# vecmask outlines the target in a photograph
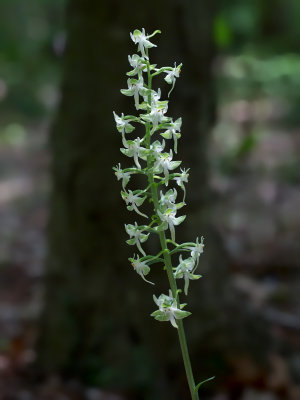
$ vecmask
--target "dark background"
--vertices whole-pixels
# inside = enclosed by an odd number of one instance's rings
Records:
[[[151,61],[161,66],[183,63],[182,73],[171,96],[168,114],[183,121],[178,157],[190,171],[185,211],[187,218],[177,231],[178,239],[189,241],[200,235],[205,236],[205,251],[200,260],[201,280],[191,284],[188,303],[193,314],[185,323],[196,381],[215,375],[216,379],[201,387],[200,398],[210,400],[296,400],[300,398],[299,238],[300,226],[299,152],[300,102],[300,4],[298,0],[151,1],[41,0],[0,0],[0,370],[0,399],[88,399],[138,399],[173,400],[189,398],[176,332],[167,324],[161,324],[148,317],[155,307],[152,298],[153,290],[134,274],[127,259],[135,252],[125,241],[124,223],[133,223],[133,214],[127,211],[120,197],[120,186],[112,172],[112,166],[126,161],[119,149],[121,143],[111,112],[135,113],[130,99],[119,94],[126,86],[127,56],[136,52],[128,33],[144,27],[149,34],[157,28],[163,32],[152,40],[159,46],[151,51]],[[158,269],[150,273],[156,283],[154,294],[166,292],[167,280]],[[156,251],[156,242],[149,242],[149,251]]]

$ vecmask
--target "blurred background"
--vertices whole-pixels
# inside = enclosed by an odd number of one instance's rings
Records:
[[[188,302],[193,315],[185,323],[196,381],[215,375],[215,379],[202,387],[199,393],[202,400],[300,400],[300,248],[299,244],[300,222],[300,0],[170,0],[149,2],[112,0],[0,0],[0,400],[174,400],[190,399],[176,334],[169,324],[156,323],[149,315],[155,308],[152,298],[153,290],[134,274],[127,260],[135,252],[125,241],[124,223],[134,223],[134,216],[126,210],[120,196],[120,186],[112,172],[112,167],[126,158],[119,153],[120,137],[115,128],[112,112],[135,113],[131,100],[120,94],[120,89],[127,87],[128,55],[136,52],[128,32],[144,27],[148,33],[158,28],[163,32],[152,40],[159,46],[151,51],[151,61],[161,66],[183,63],[182,73],[171,96],[168,115],[184,118],[178,156],[191,171],[187,192],[186,221],[178,230],[178,238],[189,242],[202,234],[205,238],[205,251],[200,260],[201,280],[191,284]],[[153,268],[154,292],[157,296],[168,288],[159,270]],[[150,241],[147,251],[156,252],[158,243]],[[168,90],[161,81],[163,95]]]

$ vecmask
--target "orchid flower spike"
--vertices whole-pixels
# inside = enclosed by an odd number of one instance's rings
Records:
[[[151,315],[157,321],[168,322],[179,331],[179,337],[187,374],[192,400],[198,400],[197,392],[201,383],[195,386],[189,359],[182,320],[192,314],[182,309],[187,305],[180,302],[180,297],[188,294],[190,282],[198,280],[201,276],[195,274],[204,246],[202,237],[194,242],[179,244],[175,241],[176,235],[175,228],[185,220],[186,215],[177,216],[178,210],[185,206],[186,190],[190,170],[183,168],[178,171],[181,161],[176,159],[178,141],[181,136],[182,118],[173,119],[168,115],[169,103],[164,95],[165,87],[154,89],[152,84],[157,75],[164,77],[163,86],[172,85],[167,97],[169,97],[180,75],[182,64],[166,67],[156,68],[156,64],[151,64],[149,58],[149,50],[157,45],[149,40],[160,31],[156,31],[149,36],[144,28],[135,30],[129,35],[137,47],[137,52],[127,57],[131,68],[127,75],[127,89],[121,89],[121,94],[133,98],[133,105],[138,111],[137,115],[112,114],[123,146],[119,150],[131,161],[131,167],[123,169],[119,162],[113,169],[117,179],[121,181],[122,187],[121,196],[129,211],[134,211],[136,216],[133,223],[125,224],[125,229],[129,237],[126,241],[130,246],[136,246],[138,253],[129,259],[134,270],[145,282],[155,285],[146,278],[155,264],[160,264],[162,271],[166,270],[170,289],[168,295],[162,294],[153,297],[157,308]],[[146,243],[152,235],[158,236],[161,249],[153,254],[147,253]],[[139,222],[140,217],[147,218],[147,225]],[[174,260],[178,252],[180,258]],[[188,252],[188,258],[182,257]],[[154,240],[149,247],[154,247]],[[145,212],[140,211],[143,205]],[[178,288],[177,282],[183,289]],[[178,265],[173,267],[174,261]]]

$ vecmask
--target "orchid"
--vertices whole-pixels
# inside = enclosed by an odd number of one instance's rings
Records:
[[[144,217],[148,218],[147,215],[144,214],[139,211],[137,207],[141,206],[145,200],[146,198],[146,196],[145,196],[141,198],[138,194],[134,194],[131,190],[128,190],[128,192],[121,192],[122,197],[125,202],[126,202],[127,208],[130,211],[134,210],[135,212]]]
[[[127,80],[128,88],[129,89],[121,89],[121,93],[127,96],[133,96],[135,101],[135,106],[137,110],[138,110],[140,106],[139,103],[139,98],[140,94],[142,96],[146,94],[147,93],[147,89],[144,85],[143,77],[142,76],[138,79],[134,79],[132,78]]]
[[[175,241],[175,230],[174,226],[176,226],[183,222],[186,217],[187,216],[184,216],[176,217],[176,212],[173,208],[169,208],[163,213],[158,210],[158,214],[162,222],[166,222],[170,231],[171,235],[171,239],[174,243]]]
[[[153,284],[145,278],[150,272],[154,264],[160,264],[167,273],[169,285],[169,295],[161,294],[157,297],[153,296],[154,301],[159,308],[150,315],[156,320],[162,322],[169,321],[174,328],[178,329],[179,338],[192,400],[199,400],[198,391],[201,384],[195,385],[184,332],[183,319],[189,316],[191,312],[183,310],[186,304],[180,302],[181,290],[177,286],[177,281],[184,280],[183,295],[187,295],[190,283],[202,277],[194,273],[199,263],[200,256],[203,252],[203,236],[200,243],[198,237],[195,243],[189,242],[180,245],[175,242],[175,227],[181,224],[185,219],[185,215],[177,216],[178,210],[185,206],[186,189],[185,185],[188,181],[189,169],[182,169],[178,172],[181,161],[172,158],[177,155],[177,145],[181,135],[182,118],[173,119],[167,115],[169,102],[163,98],[163,89],[154,90],[152,84],[154,77],[161,75],[167,84],[171,85],[170,95],[180,74],[182,64],[177,66],[156,68],[156,64],[151,64],[149,60],[149,49],[156,46],[149,39],[161,31],[155,31],[152,35],[147,35],[144,28],[130,33],[130,37],[137,46],[138,53],[127,57],[132,70],[128,72],[127,89],[122,89],[121,93],[126,96],[132,96],[134,100],[134,106],[139,112],[138,116],[113,113],[117,129],[121,134],[123,147],[119,150],[132,160],[133,167],[122,169],[120,163],[113,169],[118,180],[122,180],[122,187],[121,196],[125,202],[128,210],[138,214],[137,219],[141,217],[148,218],[148,225],[139,224],[138,220],[133,223],[125,224],[125,229],[130,238],[125,241],[132,246],[136,246],[140,254],[135,255],[129,259],[134,270],[147,282]],[[161,247],[157,254],[147,254],[143,244],[153,235],[158,236]],[[126,188],[132,183],[146,181],[144,188],[135,190]],[[139,210],[145,202],[153,209],[149,216]],[[144,130],[144,135],[135,135],[136,124],[140,124]],[[180,253],[178,265],[173,267],[175,253]],[[171,148],[166,150],[165,140],[172,139]],[[182,253],[190,252],[189,257],[183,259]],[[132,175],[137,175],[137,179],[131,179]]]
[[[158,33],[161,31],[155,31],[152,35],[148,35],[148,37],[145,33],[145,29],[143,27],[142,31],[138,30],[136,30],[132,33],[130,33],[130,36],[134,43],[137,44],[138,44],[138,49],[141,53],[144,58],[148,59],[148,57],[145,52],[145,48],[146,49],[153,47],[157,47],[155,44],[151,43],[148,39],[156,33]]]
[[[142,140],[139,137],[132,141],[128,139],[127,143],[126,140],[124,144],[126,148],[122,148],[121,151],[124,154],[129,157],[133,157],[135,163],[138,169],[141,169],[141,166],[139,162],[139,157],[143,158],[142,157],[146,150],[145,148],[141,147]]]
[[[150,268],[145,261],[141,261],[139,256],[137,254],[137,258],[129,258],[129,260],[134,269],[142,278],[142,279],[151,284],[154,285],[154,283],[149,281],[145,278],[145,274],[146,275],[150,272]]]
[[[182,119],[180,118],[179,118],[174,122],[169,123],[169,129],[159,134],[162,136],[166,139],[170,139],[173,138],[174,142],[174,150],[176,154],[177,152],[177,141],[181,136],[180,131],[182,123]]]
[[[194,258],[190,257],[184,260],[183,260],[181,255],[180,254],[179,260],[180,262],[178,266],[175,270],[174,275],[175,279],[184,278],[185,284],[184,288],[184,292],[186,295],[188,294],[189,280],[196,280],[198,279],[202,276],[193,274],[193,272],[195,268],[196,267]]]
[[[129,63],[133,69],[133,70],[127,73],[128,76],[133,76],[138,74],[138,75],[143,71],[147,69],[147,66],[145,61],[144,58],[141,57],[136,54],[135,54],[131,56],[128,56]]]
[[[128,183],[130,179],[130,175],[132,175],[128,172],[124,172],[121,168],[121,164],[120,163],[115,167],[112,169],[115,171],[115,175],[116,175],[118,180],[122,179],[122,187],[124,191],[125,189],[125,188]]]
[[[149,114],[146,114],[142,115],[142,119],[146,121],[151,122],[153,126],[152,129],[151,134],[153,134],[157,128],[159,124],[170,121],[168,120],[170,119],[164,116],[168,109],[168,101],[159,101],[161,94],[160,88],[159,90],[158,88],[158,92],[152,91],[150,92],[151,96],[151,110]]]
[[[184,192],[184,197],[183,201],[185,201],[186,192],[185,188],[184,183],[187,183],[188,181],[189,174],[188,173],[189,169],[181,169],[181,173],[174,177],[174,179],[177,183],[182,189]]]
[[[160,197],[159,202],[161,210],[173,209],[175,211],[184,206],[186,204],[183,202],[175,203],[177,196],[177,192],[175,188],[168,190],[164,195],[161,190],[160,193]]]
[[[196,267],[198,264],[200,255],[203,253],[204,245],[203,240],[204,242],[204,238],[202,237],[201,236],[201,241],[199,244],[199,239],[197,236],[195,244],[194,245],[186,247],[186,248],[191,250],[191,257],[195,260],[196,264]]]
[[[148,238],[149,237],[149,233],[147,234],[143,234],[142,231],[135,221],[135,225],[130,224],[126,225],[125,226],[126,231],[132,239],[127,240],[126,242],[131,245],[136,245],[141,253],[145,256],[146,256],[146,254],[142,248],[141,243],[145,242]]]
[[[177,67],[176,68],[176,63],[174,63],[174,68],[171,69],[171,71],[168,71],[166,77],[164,78],[167,83],[172,85],[172,87],[168,94],[168,98],[169,96],[173,90],[175,85],[176,79],[177,77],[178,79],[181,70],[182,64],[181,64]]]
[[[181,310],[186,304],[181,304],[179,309],[177,306],[177,301],[173,296],[171,290],[170,291],[169,296],[162,294],[157,299],[155,295],[153,297],[155,303],[158,305],[159,309],[151,314],[156,320],[161,321],[170,321],[173,327],[178,328],[176,321],[176,319],[180,320],[190,315],[191,313],[187,311]]]
[[[150,146],[150,150],[155,158],[158,158],[160,153],[164,150],[165,146],[165,141],[159,142],[158,140],[154,142]]]
[[[172,161],[173,155],[172,149],[171,151],[170,149],[170,153],[163,153],[159,154],[153,167],[155,172],[155,173],[159,173],[163,172],[164,173],[165,181],[165,185],[168,186],[169,178],[169,171],[172,170],[176,169],[181,163],[181,161]]]

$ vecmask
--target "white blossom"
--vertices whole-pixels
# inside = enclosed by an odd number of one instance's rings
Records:
[[[196,267],[195,263],[195,259],[192,257],[186,258],[188,259],[183,260],[181,255],[180,254],[179,260],[180,262],[178,266],[175,270],[174,275],[175,279],[183,278],[185,282],[184,291],[187,296],[189,284],[189,280],[194,280],[198,279],[202,276],[193,274],[193,272]]]
[[[182,310],[185,304],[180,305],[180,308],[178,308],[176,299],[173,296],[171,290],[169,292],[169,296],[162,294],[157,298],[154,294],[153,297],[154,301],[157,305],[159,309],[151,314],[156,320],[161,321],[170,321],[173,327],[178,328],[176,321],[176,319],[182,319],[190,315],[191,313],[187,311]]]
[[[168,209],[162,213],[159,209],[158,212],[158,214],[161,221],[166,223],[167,224],[171,234],[171,238],[175,243],[175,230],[174,226],[176,226],[180,224],[186,217],[187,216],[184,216],[176,217],[176,210],[175,210],[171,208],[169,209]]]
[[[146,92],[147,94],[147,89],[144,85],[143,77],[141,76],[140,75],[139,79],[127,79],[128,89],[121,89],[121,93],[127,96],[134,96],[135,106],[137,110],[140,108],[139,101],[139,95],[144,96]]]
[[[121,192],[122,197],[125,202],[127,206],[128,210],[132,211],[133,210],[140,215],[145,217],[148,218],[147,215],[144,214],[139,211],[137,207],[141,206],[145,200],[147,196],[141,197],[140,198],[138,194],[134,194],[131,190],[128,190],[128,192],[124,191],[125,192]]]
[[[169,178],[169,170],[173,170],[177,168],[181,163],[181,161],[172,161],[173,155],[172,149],[171,151],[170,149],[170,153],[163,153],[159,154],[154,165],[154,171],[158,173],[159,173],[163,172],[165,177],[165,185],[168,186]]]
[[[195,261],[197,267],[199,260],[200,256],[203,252],[204,246],[204,242],[203,244],[204,239],[202,236],[199,244],[199,239],[197,236],[195,244],[191,246],[188,246],[185,248],[191,250],[191,256]]]
[[[181,174],[178,174],[180,175],[174,177],[174,179],[177,183],[182,189],[184,192],[184,197],[183,201],[185,201],[186,192],[184,184],[185,183],[189,182],[188,181],[189,174],[188,173],[189,169],[181,169]]]
[[[149,233],[147,234],[142,233],[142,230],[139,229],[139,227],[135,221],[135,225],[130,224],[126,225],[125,226],[126,231],[132,239],[127,240],[127,243],[131,245],[136,245],[141,253],[145,256],[146,256],[146,254],[140,245],[148,239]]]
[[[139,162],[139,157],[143,158],[146,150],[145,148],[140,145],[143,141],[143,139],[141,140],[139,137],[134,140],[133,141],[129,140],[124,143],[124,144],[126,148],[122,148],[120,149],[122,153],[129,157],[133,157],[135,163],[138,169],[141,169],[141,166]]]
[[[124,191],[125,189],[125,188],[128,183],[130,179],[130,174],[129,172],[125,172],[121,169],[121,165],[120,163],[115,167],[113,169],[118,180],[122,179],[122,187]]]
[[[148,48],[157,47],[156,45],[152,43],[148,40],[150,36],[145,34],[145,29],[143,28],[142,27],[142,31],[138,30],[136,30],[132,33],[130,33],[130,36],[134,43],[137,44],[138,44],[138,49],[141,53],[144,58],[148,59],[148,58],[145,52],[145,48]]]
[[[143,58],[136,54],[135,54],[131,56],[128,56],[129,64],[134,69],[126,74],[129,76],[133,76],[140,73],[140,72],[145,70],[147,67],[144,58]]]
[[[174,123],[173,121],[168,124],[169,126],[169,128],[165,131],[159,134],[162,136],[167,139],[169,139],[173,138],[174,142],[174,150],[176,154],[177,152],[177,141],[181,136],[180,131],[182,123],[182,119],[180,118],[178,118]]]
[[[173,91],[176,80],[177,77],[178,79],[181,70],[182,64],[181,64],[177,67],[175,62],[174,64],[174,69],[173,67],[171,71],[166,71],[167,74],[165,78],[164,78],[167,83],[172,85],[172,87],[168,94],[168,98],[170,94]]]
[[[137,255],[136,257],[138,258],[134,258],[135,256],[135,254],[133,258],[129,258],[129,260],[134,269],[142,278],[142,279],[151,284],[154,285],[154,283],[150,281],[148,281],[145,277],[146,274],[147,276],[150,271],[150,268],[145,261],[140,261],[140,257]]]

